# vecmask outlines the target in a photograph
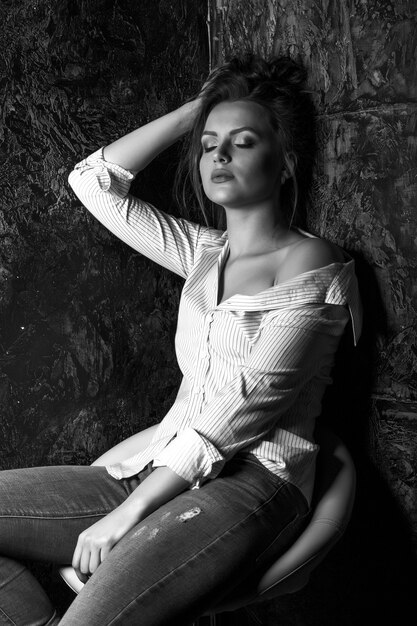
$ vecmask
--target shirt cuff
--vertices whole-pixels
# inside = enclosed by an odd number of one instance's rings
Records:
[[[107,191],[120,198],[124,198],[129,191],[131,183],[135,176],[134,174],[118,165],[105,160],[103,153],[104,148],[102,147],[83,160],[76,164],[74,169],[81,174],[88,170],[93,170],[99,186],[102,191]]]
[[[188,428],[181,432],[165,447],[163,451],[156,456],[153,462],[153,467],[166,466],[190,483],[190,488],[199,488],[205,479],[211,479],[216,477],[223,467],[225,463],[225,459],[215,446],[210,443],[207,439],[200,435],[193,428]]]

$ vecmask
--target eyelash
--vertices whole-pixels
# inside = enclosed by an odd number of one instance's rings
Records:
[[[233,145],[239,148],[244,148],[242,149],[251,148],[254,144],[254,142],[248,142],[243,144],[236,143]],[[203,152],[206,153],[210,152],[217,148],[217,146],[205,147],[203,145]]]

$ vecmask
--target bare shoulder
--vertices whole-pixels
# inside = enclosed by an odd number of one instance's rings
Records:
[[[288,250],[285,258],[278,269],[276,278],[276,282],[283,282],[303,273],[329,265],[336,262],[344,262],[344,256],[342,250],[336,245],[319,238],[304,237],[292,245],[288,246]]]

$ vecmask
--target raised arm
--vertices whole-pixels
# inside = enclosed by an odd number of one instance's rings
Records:
[[[175,142],[191,129],[199,107],[198,99],[187,103],[175,110],[139,128],[117,140],[104,149],[104,155],[105,159],[131,172],[136,173],[142,170],[159,154]]]
[[[198,101],[193,101],[166,115],[128,134],[107,147],[99,150],[77,164],[69,176],[69,182],[75,193],[87,209],[107,228],[120,239],[145,256],[185,278],[193,265],[195,252],[202,227],[187,220],[168,215],[148,203],[129,194],[130,185],[136,173],[143,168],[159,153],[170,145],[190,129],[198,109]]]

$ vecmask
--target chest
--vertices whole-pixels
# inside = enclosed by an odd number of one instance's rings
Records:
[[[282,251],[274,251],[274,252],[256,257],[240,258],[233,261],[227,259],[219,276],[218,295],[218,303],[227,300],[236,294],[252,296],[273,286],[276,279],[277,269],[282,261]]]

